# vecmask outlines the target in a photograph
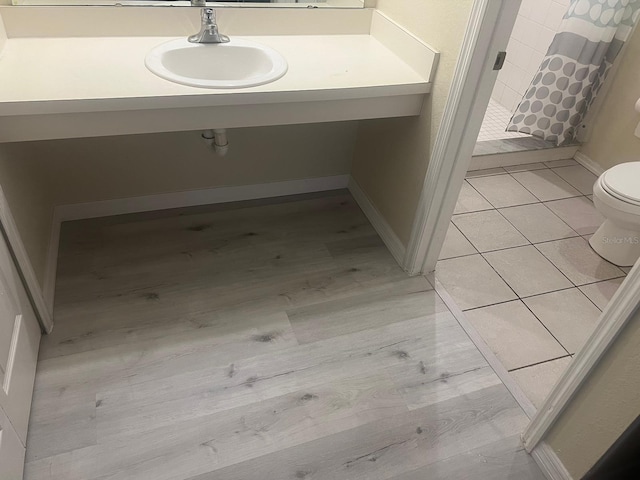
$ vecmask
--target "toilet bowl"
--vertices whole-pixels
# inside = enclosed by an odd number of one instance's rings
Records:
[[[589,241],[590,245],[601,257],[618,266],[633,266],[640,256],[640,162],[631,162],[618,165],[604,172],[597,180],[594,185],[593,198],[595,207],[606,219]]]

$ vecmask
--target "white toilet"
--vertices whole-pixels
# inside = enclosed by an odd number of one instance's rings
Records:
[[[603,173],[594,184],[594,204],[596,208],[606,219],[589,241],[590,245],[601,257],[618,266],[633,266],[640,256],[640,162],[630,162],[615,166]]]

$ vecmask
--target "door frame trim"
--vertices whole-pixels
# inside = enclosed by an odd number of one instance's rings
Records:
[[[403,265],[409,274],[429,273],[434,270],[455,204],[464,179],[498,73],[493,68],[493,61],[498,52],[505,50],[520,7],[520,0],[475,0],[471,12],[442,119],[435,141],[427,172],[418,204],[413,226]]]
[[[0,189],[0,228],[8,246],[15,263],[18,272],[20,276],[43,333],[51,333],[53,326],[52,312],[48,308],[44,298],[42,290],[21,238],[16,224],[10,210],[9,205],[1,187]]]
[[[574,358],[551,391],[523,434],[522,439],[527,452],[532,452],[544,439],[546,434],[552,427],[611,346],[624,328],[640,308],[640,260],[629,273],[601,315],[595,329],[584,345],[577,353]]]
[[[492,69],[491,60],[500,49],[505,49],[521,3],[509,0],[475,0],[463,42],[451,89],[437,136],[421,194],[410,240],[405,257],[404,267],[411,274],[428,274],[434,271],[465,175],[497,75]],[[521,436],[526,449],[539,461],[540,453],[551,449],[544,441],[545,437],[626,325],[640,308],[640,260],[630,272],[603,312],[595,330],[560,378]]]

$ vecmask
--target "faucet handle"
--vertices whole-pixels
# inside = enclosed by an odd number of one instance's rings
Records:
[[[202,8],[201,13],[202,23],[208,25],[215,24],[216,22],[216,13],[214,9],[212,8]]]

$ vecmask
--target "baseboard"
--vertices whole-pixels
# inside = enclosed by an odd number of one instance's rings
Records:
[[[332,176],[253,185],[222,187],[119,199],[57,206],[54,211],[52,228],[47,259],[47,268],[43,290],[43,296],[50,312],[53,311],[58,252],[61,222],[68,221],[169,209],[276,197],[334,190],[348,188],[350,175]]]
[[[60,232],[61,226],[61,221],[58,214],[57,209],[54,209],[49,244],[47,253],[45,274],[43,286],[43,297],[49,311],[53,314],[55,290],[55,283],[57,271],[57,262],[59,247]]]
[[[568,147],[562,147],[523,151],[474,156],[472,158],[468,171],[480,170],[483,169],[500,167],[520,165],[531,163],[568,159],[574,158],[579,147],[577,146],[570,146]]]
[[[1,186],[0,187],[0,235],[4,236],[7,247],[11,253],[16,268],[22,280],[36,317],[40,325],[42,332],[49,333],[53,327],[53,322],[51,312],[46,303],[44,296],[42,287],[34,270],[29,256],[23,242],[9,205]]]
[[[589,157],[583,153],[578,151],[573,158],[579,163],[590,171],[598,177],[604,173],[605,169],[600,165]]]
[[[404,263],[406,248],[390,226],[371,201],[354,179],[351,176],[348,183],[349,190],[359,206],[363,211],[370,222],[387,247],[394,258],[400,266],[404,268]]]
[[[547,443],[543,441],[531,452],[533,458],[548,480],[573,480],[573,478],[567,470],[564,465],[555,452]]]
[[[333,176],[251,185],[221,187],[119,199],[57,206],[56,211],[61,222],[75,220],[177,208],[267,198],[348,188],[349,175]]]

